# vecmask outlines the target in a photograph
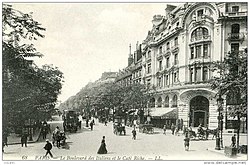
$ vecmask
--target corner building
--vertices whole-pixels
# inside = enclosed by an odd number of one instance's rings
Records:
[[[211,62],[223,60],[228,53],[234,51],[243,51],[247,46],[247,3],[238,2],[226,3],[224,2],[220,3],[199,2],[195,3],[186,3],[180,6],[166,5],[166,16],[158,15],[153,16],[153,28],[148,32],[146,39],[141,43],[141,53],[142,55],[140,63],[141,67],[141,82],[155,87],[156,91],[155,97],[151,99],[149,106],[151,118],[157,117],[163,120],[163,116],[172,111],[176,111],[176,119],[182,119],[184,126],[198,127],[198,125],[207,126],[211,129],[217,128],[218,124],[218,109],[215,95],[216,91],[211,90],[209,82],[217,73],[211,66]],[[226,105],[223,112],[225,117]]]

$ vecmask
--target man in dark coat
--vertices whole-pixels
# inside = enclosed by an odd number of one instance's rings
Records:
[[[136,140],[136,130],[134,128],[132,132],[133,138],[132,139]]]
[[[234,134],[231,139],[232,143],[232,145],[231,143],[232,147],[236,147],[236,134]]]
[[[51,152],[52,146],[52,145],[47,138],[46,142],[46,146],[45,144],[44,148],[46,151],[45,158],[47,155],[48,153],[53,159],[53,156]]]
[[[93,124],[94,126],[93,122],[90,122],[91,132],[93,129]]]
[[[21,145],[23,148],[24,144],[26,148],[27,146],[27,134],[25,133],[23,133],[21,137]]]

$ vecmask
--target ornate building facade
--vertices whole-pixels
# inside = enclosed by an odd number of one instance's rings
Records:
[[[178,119],[182,119],[184,125],[196,127],[200,124],[211,129],[218,127],[218,122],[217,117],[218,115],[216,99],[215,95],[216,91],[211,90],[209,82],[213,76],[217,74],[211,67],[211,63],[215,61],[221,61],[230,51],[243,51],[247,46],[247,3],[233,2],[228,3],[224,2],[220,3],[196,2],[198,3],[186,3],[180,6],[166,5],[166,16],[159,15],[155,15],[152,20],[153,26],[146,38],[137,48],[133,57],[130,52],[130,58],[136,59],[125,69],[129,71],[129,78],[121,72],[119,77],[117,78],[117,82],[128,81],[131,83],[136,82],[144,83],[155,87],[156,91],[155,97],[151,99],[149,106],[151,112],[151,116],[161,116],[176,109]]]

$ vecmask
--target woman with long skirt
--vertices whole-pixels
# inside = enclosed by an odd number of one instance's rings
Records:
[[[101,145],[97,153],[100,154],[107,154],[107,151],[105,141],[105,136],[103,136],[103,138],[101,142]]]

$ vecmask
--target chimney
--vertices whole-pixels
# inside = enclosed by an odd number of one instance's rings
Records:
[[[129,53],[128,62],[128,66],[130,66],[133,62],[133,55],[131,53],[131,43],[129,46]]]

